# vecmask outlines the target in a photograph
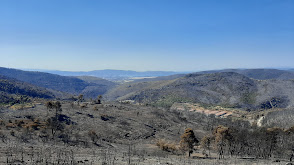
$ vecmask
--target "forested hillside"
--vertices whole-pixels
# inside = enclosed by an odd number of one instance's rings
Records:
[[[100,79],[95,79],[95,82],[89,80],[89,77],[88,79],[80,77],[81,78],[63,76],[52,74],[40,72],[24,71],[21,70],[4,68],[0,67],[0,75],[16,79],[20,81],[26,82],[37,86],[46,88],[58,91],[64,92],[75,95],[82,94],[86,97],[91,97],[95,98],[99,95],[103,94],[115,84],[111,82],[106,80]]]
[[[44,88],[39,87],[23,82],[10,78],[3,76],[0,75],[0,103],[4,104],[11,103],[26,102],[31,98],[40,98],[51,99],[55,97],[53,93],[49,91]]]

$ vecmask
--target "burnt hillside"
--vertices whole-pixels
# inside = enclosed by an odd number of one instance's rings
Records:
[[[266,109],[274,107],[279,107],[283,108],[294,105],[292,101],[293,100],[294,84],[293,80],[256,80],[234,72],[219,72],[221,73],[201,74],[189,74],[183,77],[172,80],[167,80],[147,82],[141,82],[125,84],[109,91],[106,96],[110,99],[125,100],[134,100],[140,103],[144,103],[153,104],[161,106],[169,106],[176,102],[191,102],[209,105],[218,105],[230,107],[249,109]]]

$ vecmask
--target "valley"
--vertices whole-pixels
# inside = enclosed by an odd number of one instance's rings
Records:
[[[150,78],[135,78],[132,82],[116,83],[100,78],[90,76],[68,77],[39,72],[30,72],[11,69],[1,68],[1,90],[0,123],[1,163],[54,164],[181,164],[250,164],[255,162],[259,164],[284,164],[290,161],[293,144],[294,109],[293,105],[294,81],[290,79],[254,79],[235,72],[197,73]],[[191,156],[181,147],[181,140],[187,128],[192,129],[198,142],[194,144]],[[246,140],[241,137],[246,133]],[[268,143],[261,143],[265,138]],[[254,153],[258,150],[259,154]],[[273,145],[272,149],[268,148]]]

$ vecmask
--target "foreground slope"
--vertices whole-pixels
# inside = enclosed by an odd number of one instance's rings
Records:
[[[250,125],[246,120],[235,120],[218,118],[188,111],[168,110],[169,109],[118,103],[88,104],[82,110],[78,105],[71,102],[63,102],[61,105],[61,110],[56,114],[55,110],[50,110],[45,106],[40,104],[30,109],[14,111],[5,109],[0,110],[0,136],[0,164],[127,164],[188,164],[232,164],[273,164],[272,160],[268,160],[270,155],[284,164],[287,162],[289,147],[285,148],[285,145],[289,146],[293,144],[290,138],[294,137],[292,133],[289,137],[288,131],[279,130],[284,134],[279,134],[278,138],[288,138],[282,145],[275,146],[271,151],[269,143],[280,140],[275,140],[267,129],[260,129]],[[209,157],[205,156],[206,152],[202,145],[197,144],[191,158],[186,157],[187,152],[183,152],[180,148],[181,135],[184,133],[186,128],[191,128],[198,140],[211,136],[213,140],[216,136],[210,132],[222,131],[219,129],[230,130],[224,133],[226,138],[230,138],[230,143],[225,143],[220,147],[215,148],[214,146],[220,146],[218,141],[212,140],[208,147],[209,153]],[[226,159],[218,160],[218,153],[225,153]],[[164,144],[168,148],[160,147],[160,144]],[[279,149],[283,149],[281,153]]]

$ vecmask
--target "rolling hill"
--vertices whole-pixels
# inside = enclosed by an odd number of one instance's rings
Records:
[[[12,78],[38,86],[57,91],[65,92],[71,94],[77,95],[78,94],[84,94],[86,98],[87,97],[97,97],[97,95],[103,94],[111,87],[113,83],[109,81],[101,79],[95,79],[95,81],[84,78],[82,78],[63,76],[47,73],[31,71],[24,71],[15,69],[11,69],[0,67],[0,75],[1,75]],[[108,83],[110,84],[108,85],[104,85]]]
[[[134,100],[137,102],[165,106],[169,106],[175,102],[190,102],[199,103],[205,105],[219,105],[228,107],[232,107],[248,109],[257,109],[261,108],[265,109],[273,107],[283,107],[294,106],[294,85],[294,81],[290,80],[257,80],[249,78],[241,74],[233,72],[218,72],[220,73],[200,74],[189,74],[185,76],[171,80],[166,80],[146,82],[135,82],[122,85],[112,89],[106,94],[106,98],[113,100]]]
[[[279,80],[289,80],[294,79],[294,72],[292,72],[288,70],[269,69],[226,69],[224,70],[213,70],[209,71],[197,72],[195,73],[202,74],[214,73],[227,72],[233,72],[241,74],[250,78],[256,79],[259,80],[278,79]]]
[[[294,79],[294,73],[292,72],[287,71],[283,70],[273,69],[249,69],[245,70],[241,70],[236,72],[239,73],[251,78],[262,80],[273,79],[283,80],[287,80]]]
[[[51,99],[55,97],[58,92],[55,93],[51,91],[49,91],[44,88],[39,87],[23,82],[10,78],[3,76],[0,75],[0,103],[2,104],[23,102],[27,102],[30,98],[38,98]]]
[[[287,70],[271,69],[226,69],[222,70],[210,70],[206,71],[194,72],[194,74],[205,74],[216,73],[229,72],[233,72],[241,74],[247,77],[259,80],[267,80],[272,79],[285,80],[289,80],[294,79],[294,69]],[[136,80],[133,82],[146,82],[153,81],[168,80],[172,80],[178,78],[183,77],[187,74],[174,74],[176,75],[162,76],[153,78],[149,78]]]
[[[33,72],[18,70],[16,69],[0,68],[0,75],[5,75],[3,76],[14,78],[18,80],[42,87],[60,91],[70,93],[80,93],[84,88],[88,86],[88,83],[84,82],[84,81],[77,78],[61,76],[52,74],[40,72]]]

